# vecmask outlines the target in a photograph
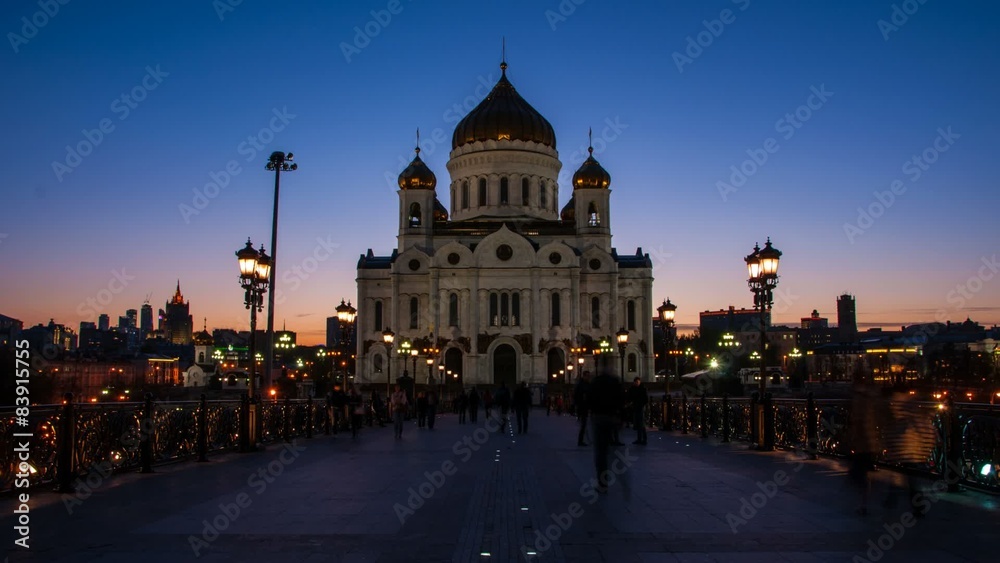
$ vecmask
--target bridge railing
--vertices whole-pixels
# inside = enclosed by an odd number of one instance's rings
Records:
[[[999,491],[998,468],[1000,464],[1000,408],[990,404],[904,401],[883,401],[875,429],[881,446],[877,461],[880,465],[941,476],[951,487],[958,483],[970,484]],[[802,450],[809,453],[836,456],[850,456],[851,400],[838,399],[768,399],[764,403],[773,418],[773,423],[765,426],[772,433],[765,441],[777,448]],[[665,397],[650,407],[650,424],[665,430],[720,437],[724,440],[757,442],[752,414],[758,406],[753,398],[684,397]]]
[[[16,417],[14,407],[0,408],[0,491],[12,490],[17,479],[18,488],[56,483],[62,491],[76,480],[95,472],[103,474],[148,469],[153,465],[190,460],[204,460],[208,454],[238,449],[241,407],[241,401],[210,401],[203,398],[199,401],[162,401],[103,403],[74,403],[71,399],[60,405],[33,405],[28,418]],[[259,411],[262,423],[258,442],[267,443],[330,432],[330,410],[327,402],[308,400],[262,401]]]

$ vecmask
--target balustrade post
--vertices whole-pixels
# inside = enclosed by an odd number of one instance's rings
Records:
[[[775,444],[775,413],[773,399],[771,393],[765,393],[763,404],[764,412],[764,440],[763,451],[773,451]]]
[[[962,477],[961,467],[962,453],[962,434],[953,398],[949,396],[947,400],[946,409],[946,461],[943,473],[949,492],[956,492],[960,490],[959,483]]]
[[[152,473],[153,447],[156,432],[153,413],[154,406],[152,393],[146,393],[145,398],[145,404],[142,427],[143,426],[140,455],[141,459],[141,473]]]
[[[688,414],[688,409],[686,391],[682,395],[682,403],[681,407],[682,411],[681,421],[682,431],[683,435],[688,433],[688,422],[687,418]]]
[[[325,411],[327,415],[324,420],[324,432],[327,436],[331,435],[332,402],[332,395],[328,392],[326,402]]]
[[[671,432],[673,429],[672,419],[673,413],[672,397],[669,394],[665,396],[665,431]]]
[[[307,411],[306,416],[306,438],[310,440],[313,436],[313,400],[311,394],[307,399],[306,407]]]
[[[200,397],[200,403],[197,420],[198,420],[198,433],[197,440],[198,462],[207,462],[208,443],[207,416],[207,396],[203,393]]]
[[[708,427],[707,404],[706,395],[703,391],[700,401],[701,401],[700,408],[701,406],[701,438],[708,438]]]
[[[817,459],[818,443],[818,428],[817,411],[813,393],[809,392],[807,400],[807,445],[809,458],[813,460]]]
[[[76,415],[74,407],[72,393],[65,393],[61,419],[59,426],[59,436],[57,454],[57,493],[70,494],[75,492],[73,481],[75,476],[74,465]]]
[[[251,451],[250,436],[250,402],[248,393],[241,396],[240,415],[240,430],[239,451],[243,453]]]
[[[726,443],[730,442],[730,428],[729,405],[728,394],[724,394],[722,402],[722,442]]]
[[[759,442],[757,417],[758,413],[757,406],[758,408],[759,397],[759,393],[755,392],[751,394],[749,406],[750,408],[749,412],[750,420],[750,440],[752,447],[756,447]]]
[[[290,400],[291,399],[286,396],[284,406],[282,409],[283,427],[283,438],[285,442],[291,442],[292,414],[292,410]]]

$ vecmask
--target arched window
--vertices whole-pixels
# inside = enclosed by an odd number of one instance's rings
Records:
[[[507,177],[502,177],[500,180],[500,204],[509,204],[509,186]]]
[[[204,363],[205,361],[205,356],[204,352],[199,352],[199,356],[198,363]]]
[[[591,300],[591,312],[592,328],[601,328],[600,302],[600,297],[594,296]]]
[[[506,293],[502,293],[500,296],[500,326],[509,326],[509,295]]]
[[[490,326],[498,326],[499,322],[498,299],[498,293],[490,293],[489,300],[489,320]]]
[[[523,177],[521,183],[522,205],[530,205],[530,193],[529,180],[527,177]]]
[[[511,326],[519,326],[520,312],[520,306],[519,293],[514,291],[511,295]]]
[[[601,222],[599,212],[598,214],[596,203],[592,201],[588,206],[588,224],[593,227],[600,226]]]
[[[457,293],[451,293],[449,296],[449,326],[455,327],[459,325],[459,301]]]
[[[383,305],[381,301],[376,301],[374,305],[374,331],[383,331]]]
[[[560,371],[565,372],[566,363],[564,357],[563,351],[557,348],[551,348],[547,354],[547,365],[548,377],[552,382],[563,383],[559,378],[560,376]]]
[[[412,297],[410,300],[410,319],[409,328],[414,329],[419,328],[419,301],[417,297]]]
[[[373,371],[379,373],[383,371],[383,355],[378,354],[373,357]]]
[[[469,209],[469,201],[470,197],[469,192],[469,185],[467,181],[462,183],[461,204],[461,209]]]
[[[556,292],[551,294],[551,326],[555,327],[561,325],[561,302],[559,293]]]
[[[636,317],[635,300],[628,300],[626,310],[626,323],[627,329],[632,331],[636,330]]]
[[[413,202],[410,207],[409,214],[409,225],[412,227],[420,226],[421,222],[421,211],[420,204],[416,202]]]
[[[552,209],[554,212],[558,212],[558,189],[555,185],[553,188],[552,201]]]
[[[546,187],[544,180],[540,182],[540,207],[545,210],[548,206],[548,203]]]
[[[487,206],[487,181],[484,177],[479,179],[478,194],[478,206]]]
[[[637,355],[634,353],[629,353],[627,357],[627,371],[633,373],[637,372]]]

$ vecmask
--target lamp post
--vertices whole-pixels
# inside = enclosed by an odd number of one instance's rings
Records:
[[[411,347],[410,354],[412,361],[412,365],[413,369],[412,370],[414,381],[415,384],[417,373],[416,366],[419,353],[417,349]]]
[[[765,373],[766,355],[766,317],[773,304],[773,291],[778,281],[777,273],[781,252],[773,247],[768,237],[764,249],[755,244],[753,253],[744,258],[748,269],[748,285],[754,296],[754,308],[760,311],[760,355],[759,392],[761,408],[757,419],[759,445],[761,449],[768,449],[765,426],[769,424],[768,417],[765,417],[766,403],[765,399],[766,387]]]
[[[384,343],[386,344],[387,350],[387,360],[386,365],[387,381],[387,389],[386,400],[388,401],[389,397],[391,394],[391,354],[395,335],[387,325],[382,334]]]
[[[428,371],[427,373],[428,375],[427,384],[429,389],[432,385],[432,372],[434,361],[433,357],[428,356],[426,359],[426,363]]]
[[[445,387],[445,364],[438,364],[438,371],[439,375],[438,378],[439,392],[439,396],[444,393]]]
[[[263,310],[263,295],[266,291],[273,263],[261,246],[260,251],[254,250],[252,243],[248,238],[246,246],[236,252],[239,266],[241,287],[245,290],[245,307],[251,311],[249,347],[250,368],[247,392],[241,411],[240,452],[248,452],[255,448],[256,440],[256,425],[254,421],[256,405],[249,404],[256,393],[256,353],[255,349],[256,329],[256,313]]]
[[[294,159],[292,153],[287,154],[276,151],[271,154],[268,162],[265,166],[266,170],[273,170],[275,174],[275,182],[272,227],[271,242],[272,253],[271,258],[271,265],[268,278],[268,286],[270,291],[268,299],[267,332],[268,350],[265,360],[265,371],[266,381],[269,385],[273,366],[274,346],[274,335],[273,326],[274,320],[275,280],[276,270],[274,266],[276,262],[277,229],[280,180],[280,172],[285,171],[293,171],[297,169],[297,164],[290,162]]]
[[[657,308],[658,315],[663,326],[664,340],[664,360],[668,354],[668,349],[672,349],[673,339],[672,329],[674,321],[676,309],[676,305],[672,304],[669,299],[664,300],[661,306]],[[669,375],[665,375],[667,371],[666,362],[664,362],[665,382],[665,391],[669,394]],[[675,367],[674,376],[679,378],[679,359],[677,355],[674,355],[675,361]]]
[[[353,325],[356,318],[357,310],[351,306],[350,302],[346,303],[343,298],[341,304],[335,308],[341,329],[341,346],[350,350],[351,337],[353,333]],[[348,382],[348,375],[346,367],[344,373],[344,388],[346,393]]]
[[[627,345],[629,334],[627,330],[622,327],[616,334],[620,357],[621,365],[621,376],[622,382],[626,382],[625,361],[625,352]]]

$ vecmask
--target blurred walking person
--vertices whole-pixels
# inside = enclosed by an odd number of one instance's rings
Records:
[[[627,400],[631,408],[633,423],[637,433],[637,437],[633,444],[642,445],[647,445],[647,434],[645,420],[646,407],[648,403],[648,394],[639,377],[635,377],[632,385],[627,392]]]
[[[596,490],[601,493],[607,492],[609,474],[608,469],[610,448],[615,431],[620,423],[620,413],[624,404],[624,392],[618,378],[607,373],[602,373],[594,378],[590,384],[587,400],[591,415],[595,453],[595,466],[598,483]]]
[[[855,377],[852,398],[848,432],[851,451],[850,466],[848,475],[852,483],[860,489],[860,504],[856,511],[860,515],[868,515],[871,486],[869,473],[875,469],[875,462],[881,449],[878,437],[878,391],[870,382],[867,376],[859,374]]]
[[[394,434],[397,439],[401,440],[404,420],[409,404],[406,393],[402,389],[400,385],[396,383],[395,390],[390,397],[390,407],[393,419],[394,427]]]
[[[585,446],[589,445],[585,441],[589,416],[588,394],[590,385],[588,372],[584,372],[577,382],[574,389],[574,403],[579,425],[578,439],[577,446]]]
[[[514,392],[512,401],[515,413],[517,424],[517,430],[518,434],[523,434],[528,432],[528,419],[531,402],[531,394],[526,382],[522,382]]]

